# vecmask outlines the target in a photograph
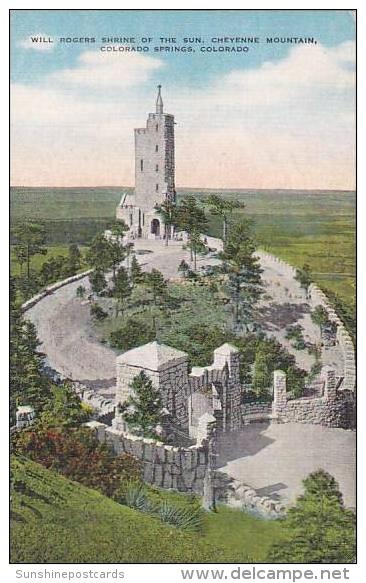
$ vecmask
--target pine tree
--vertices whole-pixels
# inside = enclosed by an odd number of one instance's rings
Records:
[[[198,236],[204,231],[207,226],[207,218],[203,209],[199,207],[196,198],[192,195],[187,195],[181,202],[179,206],[177,206],[175,219],[178,227],[182,230],[187,232],[190,241],[193,240],[189,246],[191,254],[191,260],[192,262],[194,257],[195,241],[198,245]]]
[[[132,432],[147,437],[156,437],[155,429],[161,418],[162,403],[159,391],[154,388],[151,379],[142,370],[133,380],[130,386],[132,393],[122,407],[122,414],[123,418],[129,426]]]
[[[76,244],[70,244],[68,250],[68,255],[66,258],[65,265],[63,271],[66,277],[74,275],[81,267],[82,260],[82,256],[80,250]]]
[[[162,204],[154,206],[157,213],[161,218],[164,224],[165,228],[165,245],[168,245],[168,242],[171,237],[172,233],[172,229],[176,220],[176,204],[172,200],[166,199]]]
[[[254,365],[253,386],[255,391],[258,395],[262,393],[271,386],[272,376],[272,371],[268,359],[270,356],[269,352],[265,350],[265,345],[260,345],[256,352]]]
[[[39,350],[40,343],[37,337],[35,327],[30,321],[24,320],[19,310],[15,307],[11,310],[10,327],[10,410],[12,422],[14,422],[16,409],[18,405],[31,405],[35,410],[37,414],[42,410],[51,397],[50,381],[43,373],[43,368],[45,356]]]
[[[159,301],[165,298],[167,290],[167,282],[164,278],[163,274],[157,269],[152,269],[151,272],[147,273],[145,277],[145,282],[147,286],[151,291],[153,296],[153,301],[156,307]]]
[[[131,279],[132,283],[134,286],[142,282],[144,277],[143,274],[142,269],[135,255],[134,254],[131,263],[131,271],[130,269]]]
[[[356,548],[355,525],[355,514],[344,506],[343,499],[337,483],[331,475],[323,470],[318,470],[307,477],[303,482],[305,490],[303,495],[298,498],[295,506],[290,508],[284,521],[284,525],[287,538],[280,543],[273,546],[269,554],[269,562],[294,563],[351,563],[355,561]]]
[[[221,196],[213,194],[208,197],[206,201],[210,206],[210,211],[213,215],[217,215],[222,218],[223,238],[224,243],[227,239],[228,233],[228,225],[229,217],[235,209],[245,209],[245,204],[238,201],[225,199]]]
[[[30,279],[30,262],[32,257],[37,254],[45,255],[47,251],[46,247],[44,247],[45,237],[45,231],[41,224],[26,222],[14,227],[13,234],[17,244],[17,252],[18,260],[19,262],[19,257],[24,258],[27,265],[27,279]]]
[[[263,290],[261,276],[262,270],[260,267],[258,258],[254,255],[255,251],[254,241],[250,233],[251,222],[246,219],[234,225],[224,246],[224,250],[221,256],[225,264],[228,274],[226,287],[233,306],[234,328],[239,331],[243,330],[247,332],[252,321],[253,308],[259,299]]]
[[[113,293],[114,296],[117,300],[116,317],[120,311],[124,311],[125,306],[126,302],[131,295],[132,291],[130,282],[126,268],[120,267],[116,275],[114,288]]]
[[[107,284],[107,282],[104,274],[102,270],[100,269],[94,269],[94,270],[89,276],[89,281],[91,286],[94,293],[99,294],[106,288]]]

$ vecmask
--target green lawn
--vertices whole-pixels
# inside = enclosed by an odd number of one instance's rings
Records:
[[[43,263],[52,257],[62,256],[66,257],[68,254],[68,246],[62,245],[57,246],[51,246],[47,247],[47,254],[43,255],[36,255],[32,257],[30,266],[32,272],[39,273]],[[11,276],[20,276],[20,267],[16,259],[14,252],[13,247],[11,247]],[[80,246],[79,249],[84,257],[87,250],[87,247],[84,246]],[[26,272],[26,265],[23,265],[23,276]],[[82,272],[88,268],[86,266],[82,266]]]
[[[11,563],[50,563],[96,563],[171,562],[175,563],[208,562],[264,562],[271,543],[280,539],[282,535],[282,525],[276,521],[267,521],[220,506],[217,513],[207,515],[202,533],[190,534],[162,523],[157,519],[120,505],[96,492],[69,480],[26,459],[13,456],[11,463],[15,489],[12,494],[11,509]],[[159,491],[154,495],[160,499],[165,498],[183,505],[193,503],[186,496]]]

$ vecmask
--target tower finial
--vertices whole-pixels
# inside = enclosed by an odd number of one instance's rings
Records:
[[[158,114],[162,114],[163,112],[163,103],[161,95],[161,86],[160,84],[156,87],[158,87],[158,93],[156,101],[156,113]]]

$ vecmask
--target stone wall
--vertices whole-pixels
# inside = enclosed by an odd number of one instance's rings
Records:
[[[195,445],[188,448],[171,446],[161,442],[128,434],[99,422],[94,421],[84,424],[95,432],[97,439],[102,443],[109,444],[116,455],[125,453],[133,456],[142,462],[143,480],[150,485],[165,489],[172,489],[184,493],[191,493],[200,496],[204,494],[206,473],[209,469],[209,450],[207,440],[207,424],[210,420],[214,422],[214,418],[206,414],[200,418],[199,432],[202,439],[198,439],[199,445]],[[222,471],[213,470],[213,484],[216,499],[232,507],[244,509],[267,518],[277,518],[285,513],[285,506],[267,496],[259,496],[255,490],[249,486],[232,478]]]
[[[241,424],[246,425],[255,422],[270,420],[272,415],[272,403],[262,402],[254,402],[252,403],[242,403],[240,408],[241,418]]]
[[[315,284],[311,284],[309,288],[309,293],[313,306],[320,305],[324,307],[328,314],[329,319],[337,325],[337,342],[341,348],[344,362],[344,378],[342,386],[343,389],[353,391],[355,388],[356,377],[355,354],[353,343],[350,335],[346,329],[343,323],[331,305],[326,295]]]
[[[337,324],[337,341],[341,348],[343,356],[343,379],[342,389],[354,391],[355,387],[356,377],[355,355],[354,346],[351,337],[343,323],[332,306],[326,295],[316,284],[312,283],[309,287],[308,293],[310,302],[314,309],[318,304],[324,307],[328,314],[329,319]],[[262,258],[270,263],[281,266],[281,270],[290,277],[295,277],[296,273],[296,269],[285,261],[267,252],[257,251],[258,258]]]
[[[59,289],[64,286],[84,278],[90,274],[94,270],[89,270],[82,273],[80,273],[48,286],[43,290],[22,304],[21,311],[24,313],[35,305],[46,296],[52,294]]]
[[[319,397],[294,399],[290,400],[286,390],[286,374],[282,371],[278,370],[274,372],[274,398],[272,406],[272,420],[279,423],[294,422],[321,425],[329,427],[349,428],[353,428],[354,424],[354,400],[349,398],[345,391],[337,391],[335,373],[331,367],[327,366],[322,369],[321,377],[324,384],[323,395]]]
[[[149,484],[167,489],[173,489],[183,492],[190,492],[202,495],[206,468],[208,464],[208,455],[207,448],[203,446],[193,446],[188,448],[176,447],[157,441],[125,433],[102,423],[93,421],[86,424],[90,429],[95,431],[99,440],[110,445],[116,454],[127,453],[142,461],[143,471],[143,480]]]
[[[193,367],[189,374],[188,354],[170,347],[153,342],[127,352],[117,357],[117,382],[116,403],[124,403],[131,392],[131,382],[142,370],[150,378],[155,388],[159,391],[162,401],[163,407],[168,410],[173,422],[178,424],[188,432],[189,428],[189,420],[193,418],[190,408],[192,404],[191,395],[206,390],[210,390],[212,401],[212,411],[216,411],[220,430],[226,431],[231,429],[238,428],[241,424],[240,409],[242,389],[239,376],[239,351],[229,344],[225,344],[215,350],[213,364],[206,367]],[[153,353],[157,355],[156,359],[152,357]]]

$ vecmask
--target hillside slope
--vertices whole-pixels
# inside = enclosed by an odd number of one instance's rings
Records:
[[[112,563],[207,562],[226,561],[222,551],[207,544],[197,535],[185,533],[162,523],[157,519],[120,505],[92,490],[70,481],[26,459],[13,457],[11,465],[16,489],[12,492],[11,515],[11,563],[27,562],[34,563]]]

